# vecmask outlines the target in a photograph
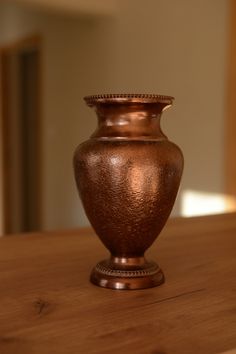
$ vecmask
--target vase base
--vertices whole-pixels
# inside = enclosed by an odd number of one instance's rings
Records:
[[[131,290],[149,288],[157,286],[162,284],[165,280],[164,275],[162,271],[158,265],[154,262],[147,262],[144,257],[130,258],[117,258],[113,257],[109,260],[104,260],[98,263],[92,271],[90,279],[92,283],[98,286],[112,289],[121,290]]]

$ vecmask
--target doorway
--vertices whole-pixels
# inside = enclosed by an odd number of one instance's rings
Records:
[[[40,81],[41,77],[40,73],[41,61],[41,41],[39,37],[25,39],[13,45],[3,49],[1,52],[1,77],[2,133],[2,164],[3,186],[2,190],[3,198],[3,233],[7,234],[25,232],[39,230],[41,226],[41,162],[40,106],[41,88]]]

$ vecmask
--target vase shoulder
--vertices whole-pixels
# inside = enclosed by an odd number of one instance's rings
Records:
[[[153,161],[157,157],[163,160],[172,160],[183,163],[183,155],[181,149],[174,143],[169,140],[165,137],[157,138],[144,137],[140,138],[133,138],[101,137],[99,138],[91,138],[85,141],[78,146],[75,152],[75,158],[82,158],[83,154],[87,159],[88,155],[96,155],[97,159],[100,154],[102,158],[103,155],[111,157],[116,153],[122,153],[123,151],[124,157],[123,155],[124,162],[130,155],[134,160],[139,157],[142,158],[146,155],[149,155],[149,159]]]

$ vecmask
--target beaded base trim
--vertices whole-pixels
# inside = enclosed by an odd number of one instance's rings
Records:
[[[110,269],[106,267],[100,263],[98,263],[95,268],[95,272],[96,271],[105,275],[115,277],[123,277],[127,278],[132,277],[141,277],[153,275],[159,272],[161,270],[160,269],[157,264],[153,263],[150,263],[150,267],[146,269],[136,270],[130,271],[120,270],[116,270]]]

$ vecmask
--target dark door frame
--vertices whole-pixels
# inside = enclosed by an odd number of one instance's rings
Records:
[[[1,141],[2,147],[2,181],[3,203],[2,217],[3,221],[3,234],[7,234],[10,229],[10,215],[11,205],[8,196],[10,187],[9,182],[10,167],[8,161],[8,138],[10,133],[7,121],[9,114],[9,108],[11,104],[9,95],[7,94],[8,90],[7,70],[7,55],[15,53],[19,53],[30,48],[36,48],[39,54],[39,64],[38,94],[37,101],[38,110],[36,119],[38,147],[37,152],[37,160],[39,164],[39,174],[37,182],[38,187],[37,190],[37,197],[38,203],[37,208],[38,212],[39,224],[42,224],[42,124],[41,120],[42,104],[42,41],[41,36],[37,35],[29,36],[6,45],[0,49],[0,88],[1,116],[0,114],[2,131]]]

